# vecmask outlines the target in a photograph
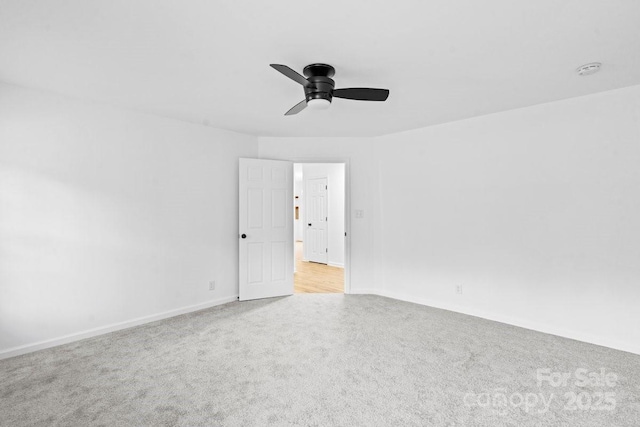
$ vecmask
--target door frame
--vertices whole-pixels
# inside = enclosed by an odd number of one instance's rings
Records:
[[[321,163],[334,164],[344,164],[345,182],[345,190],[344,221],[345,231],[344,250],[345,254],[344,267],[344,294],[351,294],[351,239],[352,235],[351,230],[351,192],[350,169],[350,158],[346,157],[330,157],[326,158],[322,157],[291,157],[289,158],[283,158],[279,159],[293,162],[294,164],[299,163],[317,164]]]

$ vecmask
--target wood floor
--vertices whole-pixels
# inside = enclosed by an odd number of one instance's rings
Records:
[[[344,269],[327,265],[303,261],[303,249],[302,242],[296,242],[296,272],[294,275],[294,289],[295,293],[344,293]]]

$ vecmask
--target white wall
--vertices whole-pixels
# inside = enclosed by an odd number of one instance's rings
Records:
[[[345,168],[344,164],[318,163],[302,164],[304,182],[309,179],[321,177],[326,177],[328,186],[328,236],[328,264],[333,266],[344,267],[344,260],[345,226],[344,222],[345,218]],[[306,209],[303,209],[303,217],[306,213]],[[305,218],[302,225],[308,222]],[[303,206],[304,204],[304,194],[303,196]]]
[[[296,160],[350,159],[352,288],[352,292],[371,292],[466,313],[625,350],[640,353],[640,286],[640,93],[638,86],[376,138],[259,138],[260,157]],[[365,218],[355,219],[356,209],[364,209]],[[463,295],[455,294],[456,285],[462,285]]]
[[[242,156],[322,162],[348,160],[347,183],[349,189],[351,292],[372,292],[456,310],[640,353],[640,286],[640,86],[378,138],[256,138],[76,101],[0,84],[0,357],[41,343],[94,330],[227,300],[237,294],[237,158]],[[207,281],[217,280],[217,291],[208,291]],[[356,209],[364,211],[364,218],[355,218]],[[464,295],[453,292],[461,283]]]
[[[292,138],[260,137],[259,142],[260,158],[280,159],[294,161],[311,161],[319,163],[347,160],[346,177],[346,185],[351,191],[350,204],[345,205],[350,219],[351,235],[347,237],[347,249],[350,245],[351,259],[345,253],[345,258],[350,267],[346,272],[350,277],[351,292],[356,293],[370,292],[375,287],[374,240],[373,234],[375,218],[374,209],[376,205],[378,187],[377,170],[374,164],[372,142],[371,138]],[[364,218],[354,218],[355,209],[364,211]]]
[[[257,157],[257,138],[167,119],[113,109],[2,84],[0,88],[0,357],[43,346],[50,340],[69,340],[91,330],[103,330],[147,316],[156,316],[233,299],[237,293],[237,211],[238,156]],[[208,291],[208,280],[217,280],[217,290]]]
[[[379,292],[386,295],[442,307],[640,353],[640,97],[640,86],[582,97],[379,138],[374,141],[380,176],[380,222],[376,234]],[[463,295],[455,295],[456,285],[463,285]]]

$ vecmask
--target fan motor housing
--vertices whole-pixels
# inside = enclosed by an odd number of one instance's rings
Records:
[[[307,101],[311,99],[326,99],[330,101],[332,100],[332,95],[335,83],[332,79],[328,77],[314,76],[307,79],[314,84],[309,87],[305,87],[304,90]]]
[[[325,64],[318,63],[308,65],[304,68],[303,72],[307,79],[312,85],[304,88],[306,100],[308,101],[312,99],[325,99],[331,102],[332,100],[335,83],[331,77],[335,75],[335,70],[332,66]]]

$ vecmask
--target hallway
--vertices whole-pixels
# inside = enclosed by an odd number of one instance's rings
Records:
[[[303,261],[303,242],[296,241],[295,246],[296,272],[294,275],[294,293],[344,293],[344,269],[342,268],[310,262]]]

